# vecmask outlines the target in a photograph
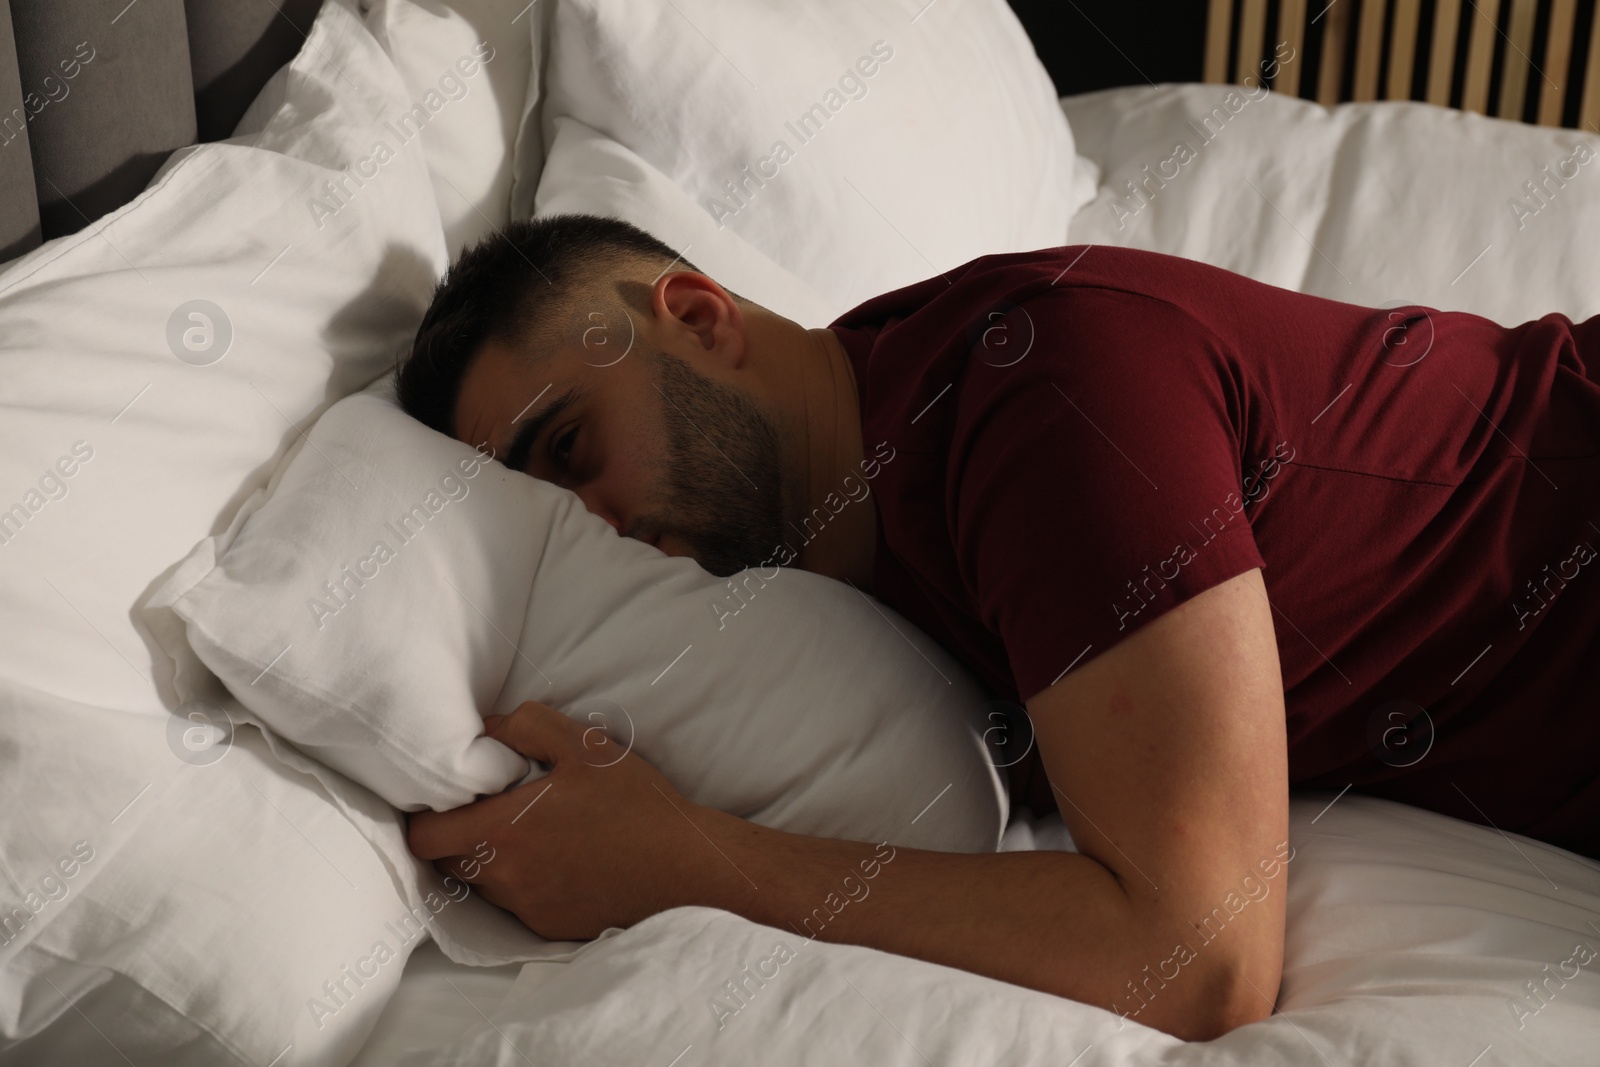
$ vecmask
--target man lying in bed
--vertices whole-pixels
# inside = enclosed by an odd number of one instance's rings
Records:
[[[840,914],[823,936],[943,963],[1119,1011],[1183,1038],[1209,1038],[1270,1014],[1282,975],[1288,787],[1355,788],[1600,856],[1600,563],[1600,351],[1600,317],[1578,326],[1556,314],[1511,330],[1463,313],[1358,307],[1292,293],[1174,257],[1096,246],[990,256],[862,304],[828,328],[808,330],[728,292],[657,241],[619,222],[571,216],[515,225],[467,253],[439,288],[399,380],[402,403],[423,422],[571,490],[619,531],[723,574],[775,560],[847,581],[891,604],[962,658],[998,694],[1025,702],[1038,744],[1013,773],[1013,793],[1039,813],[1057,805],[1081,853],[946,854],[902,849],[867,901]],[[680,904],[716,906],[780,928],[806,912],[873,846],[785,834],[690,804],[637,756],[601,770],[579,759],[581,726],[534,703],[491,725],[492,736],[554,766],[549,793],[512,825],[517,791],[447,813],[412,816],[412,849],[452,871],[486,837],[500,858],[473,878],[482,892],[546,937],[586,938]],[[1249,877],[1268,874],[1281,888],[1233,915],[1224,936],[1196,941],[1195,929]],[[731,862],[706,862],[707,840]],[[870,483],[872,507],[849,500]]]

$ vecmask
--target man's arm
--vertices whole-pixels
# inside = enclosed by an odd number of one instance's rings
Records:
[[[581,726],[535,704],[491,726],[491,735],[555,766],[550,777],[453,812],[412,816],[411,848],[454,872],[479,841],[488,841],[495,859],[468,871],[480,891],[547,938],[589,937],[680,904],[715,906],[779,928],[917,957],[1108,1008],[1185,1039],[1208,1039],[1271,1013],[1281,975],[1286,878],[1287,780],[1283,698],[1273,625],[1259,570],[1251,570],[1175,607],[1028,701],[1043,761],[1079,851],[959,855],[814,838],[774,830],[686,802],[654,769],[632,755],[610,766],[585,758]]]

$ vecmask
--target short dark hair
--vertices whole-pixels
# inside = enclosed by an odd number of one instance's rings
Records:
[[[666,267],[676,263],[690,270],[699,270],[670,247],[643,230],[619,219],[583,214],[563,214],[512,222],[465,251],[440,281],[411,346],[397,372],[396,391],[399,404],[408,414],[441,433],[454,436],[454,410],[471,357],[488,341],[540,343],[554,335],[553,323],[568,307],[577,291],[600,270],[640,259]]]

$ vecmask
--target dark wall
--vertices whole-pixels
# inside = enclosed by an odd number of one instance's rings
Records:
[[[1086,0],[1009,0],[1055,83],[1058,93],[1064,95],[1117,86],[1176,81],[1201,81],[1208,5],[1191,0],[1181,3],[1123,0],[1109,3]]]

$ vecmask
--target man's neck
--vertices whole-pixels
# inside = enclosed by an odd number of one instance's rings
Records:
[[[870,484],[862,475],[863,449],[858,387],[848,354],[830,329],[806,329],[800,342],[807,347],[795,364],[802,369],[796,406],[791,412],[801,430],[795,469],[799,475],[786,508],[791,542],[798,550],[798,567],[851,583],[869,591],[876,544],[876,507],[869,493]]]

